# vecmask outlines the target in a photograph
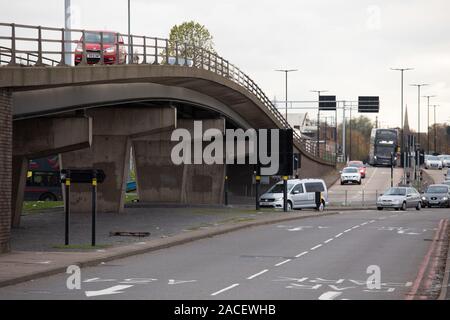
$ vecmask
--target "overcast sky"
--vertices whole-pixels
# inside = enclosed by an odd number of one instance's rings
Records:
[[[430,83],[422,91],[423,95],[435,94],[430,103],[440,105],[437,112],[438,122],[450,121],[450,25],[449,20],[450,0],[345,0],[311,0],[307,1],[281,0],[219,0],[132,0],[132,34],[166,37],[171,27],[184,21],[193,20],[205,25],[213,35],[217,52],[247,73],[265,91],[270,99],[284,100],[284,76],[273,69],[293,68],[302,70],[289,76],[289,100],[316,100],[316,94],[309,91],[315,89],[326,89],[340,100],[356,100],[359,95],[379,95],[381,102],[380,121],[383,126],[400,125],[400,72],[391,71],[389,67],[412,67],[416,70],[405,72],[405,98],[412,128],[417,129],[417,88],[408,85],[414,83]],[[127,29],[127,0],[72,0],[73,28],[116,30],[125,33]],[[1,0],[0,21],[60,27],[64,26],[64,0],[16,1]],[[426,127],[426,99],[422,99],[421,126],[423,132]]]

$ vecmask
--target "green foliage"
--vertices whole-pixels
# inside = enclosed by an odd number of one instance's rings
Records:
[[[205,55],[205,52],[209,52],[213,54],[216,54],[214,47],[213,37],[205,26],[193,21],[183,22],[182,24],[173,26],[170,31],[168,47],[169,57],[176,57],[178,52],[178,57],[183,59],[194,60],[199,68],[202,54]],[[166,56],[166,49],[162,52],[163,62]]]
[[[202,48],[215,54],[213,38],[209,31],[205,26],[193,21],[188,22],[183,22],[182,24],[173,26],[170,32],[169,39],[170,42],[169,47],[169,51],[171,55],[175,55],[175,43],[178,42],[179,46],[179,50],[184,50],[184,44],[188,44],[190,46],[194,46],[197,48]]]

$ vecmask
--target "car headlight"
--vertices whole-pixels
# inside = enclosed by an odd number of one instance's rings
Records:
[[[374,156],[375,161],[377,158],[377,156]]]
[[[426,196],[425,198],[424,196],[420,199],[425,200],[426,200]]]
[[[443,197],[442,199],[443,201],[447,201],[448,199],[448,197]]]
[[[115,48],[116,47],[112,46],[110,47],[109,47],[105,49],[104,50],[105,53],[113,53],[115,52]]]
[[[281,198],[275,198],[275,201],[282,201],[283,199],[283,197],[279,197]]]

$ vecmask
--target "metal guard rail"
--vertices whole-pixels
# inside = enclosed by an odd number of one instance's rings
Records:
[[[169,65],[199,68],[213,72],[234,82],[258,98],[276,120],[280,128],[291,128],[288,122],[260,88],[253,80],[232,63],[213,52],[191,44],[177,42],[162,38],[121,34],[115,32],[115,39],[127,39],[120,42],[114,40],[115,52],[114,63]],[[67,29],[9,23],[0,23],[0,28],[10,28],[9,36],[5,36],[0,32],[0,45],[9,41],[10,47],[0,46],[0,64],[6,64],[10,66],[24,65],[16,62],[26,60],[26,66],[50,66],[65,66],[65,56],[69,54],[73,56],[77,54],[82,56],[80,64],[87,65],[87,58],[86,33],[100,35],[100,57],[97,63],[101,65],[105,64],[105,49],[108,44],[104,40],[104,35],[114,33],[107,31],[93,31],[78,29]],[[303,138],[294,129],[294,142],[302,152],[319,159],[331,165],[336,164],[336,154],[325,151],[322,145],[317,148],[317,144],[308,139]],[[37,32],[37,35],[25,36],[17,36],[19,29],[23,33]],[[29,48],[32,43],[37,44],[37,49]],[[51,38],[44,36],[45,32],[53,34]],[[122,51],[121,57],[121,48],[128,47],[128,51]],[[75,51],[71,50],[74,45],[78,45]],[[67,40],[70,33],[70,39],[81,39],[79,40]],[[26,43],[24,48],[18,47]],[[19,56],[25,54],[26,58]],[[9,61],[3,59],[9,57]],[[58,35],[54,36],[55,31]],[[71,49],[67,50],[68,45]]]

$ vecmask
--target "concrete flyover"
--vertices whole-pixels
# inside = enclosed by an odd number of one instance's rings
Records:
[[[190,127],[192,121],[199,119],[210,121],[215,128],[235,127],[240,128],[285,128],[290,126],[259,87],[242,71],[221,57],[205,50],[184,45],[185,51],[177,50],[172,58],[169,48],[174,44],[165,39],[149,38],[131,51],[143,59],[142,63],[106,65],[101,63],[94,65],[81,64],[75,67],[66,65],[62,62],[53,67],[44,64],[50,59],[45,55],[65,57],[65,51],[46,51],[42,49],[46,41],[59,42],[63,39],[48,39],[41,35],[45,31],[80,32],[80,30],[67,30],[0,23],[0,28],[9,28],[11,36],[0,36],[0,149],[0,251],[8,250],[9,228],[11,223],[17,226],[20,221],[20,194],[23,190],[26,159],[32,156],[60,153],[63,167],[83,167],[87,166],[110,167],[108,188],[115,190],[113,195],[99,189],[99,210],[120,212],[123,207],[124,181],[127,175],[126,164],[130,145],[134,146],[141,174],[162,160],[152,158],[156,150],[167,150],[165,131],[177,127],[177,122],[184,123],[181,127]],[[222,202],[223,184],[216,185],[225,175],[225,168],[206,169],[201,167],[184,170],[177,179],[195,179],[199,174],[212,183],[199,189],[184,181],[172,200],[187,202],[190,194],[197,201],[207,203],[218,203]],[[295,134],[294,141],[294,150],[303,154],[302,169],[297,172],[300,177],[333,175],[335,168],[334,160],[309,145],[307,140]],[[22,39],[15,36],[16,28],[39,29],[38,51],[27,52],[36,60],[27,59],[25,67],[19,57],[28,51],[17,49],[16,44]],[[165,200],[160,191],[147,185],[144,176],[138,178],[143,199]],[[208,116],[199,117],[195,111],[186,119],[180,121],[180,105],[188,105],[191,109],[208,111]],[[250,183],[253,172],[247,167],[241,171],[233,169],[240,184],[244,175]],[[86,205],[86,191],[79,190],[73,201],[78,201],[80,212]],[[199,197],[198,192],[205,192],[210,186],[219,195]],[[87,52],[83,42],[82,60],[86,62]],[[42,134],[36,139],[30,139],[36,130]],[[8,40],[11,46],[4,46],[3,40]],[[72,130],[64,130],[65,125],[72,126]],[[51,127],[48,131],[37,128]],[[161,154],[161,159],[168,156]]]

